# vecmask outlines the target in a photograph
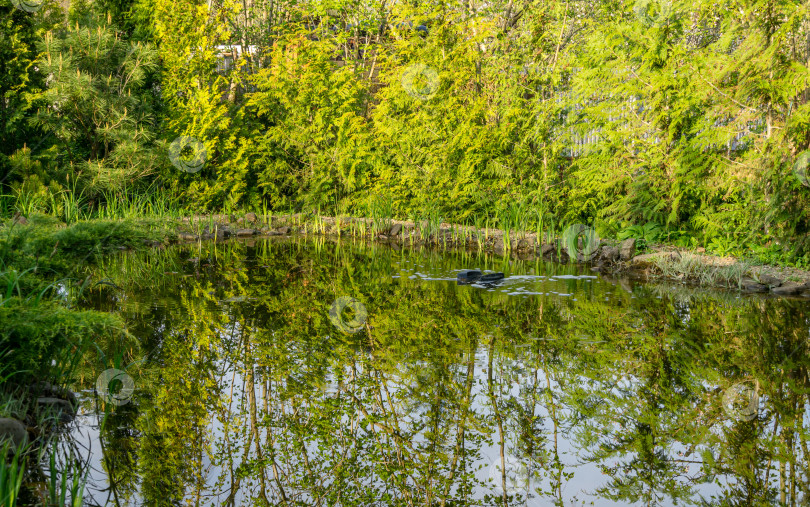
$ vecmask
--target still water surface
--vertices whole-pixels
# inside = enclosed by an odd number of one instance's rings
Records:
[[[808,498],[808,302],[608,280],[584,268],[450,252],[398,251],[382,246],[298,239],[184,246],[106,259],[95,275],[116,285],[99,285],[86,299],[87,306],[121,314],[130,336],[115,343],[99,344],[98,356],[84,366],[81,373],[82,413],[61,441],[61,453],[90,467],[85,499],[91,505],[723,505],[805,505]],[[127,371],[136,389],[124,405],[104,402],[92,389],[100,372],[112,366]],[[507,279],[495,286],[456,285],[456,272],[472,268],[505,272]],[[350,308],[337,315],[334,304]]]

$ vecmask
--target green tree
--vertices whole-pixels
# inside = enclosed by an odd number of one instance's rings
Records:
[[[41,73],[46,76],[47,88],[40,94],[45,106],[40,107],[33,119],[35,125],[54,136],[58,164],[69,168],[91,192],[119,189],[137,184],[142,179],[154,173],[160,161],[154,142],[156,138],[156,119],[153,113],[154,93],[145,86],[148,74],[157,69],[157,52],[151,44],[125,41],[112,25],[100,21],[84,25],[78,23],[63,30],[46,32],[40,44],[41,57],[38,61]]]

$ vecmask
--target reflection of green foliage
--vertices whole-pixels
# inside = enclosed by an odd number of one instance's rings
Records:
[[[115,423],[138,428],[138,441],[125,431],[115,439],[127,438],[129,459],[107,447],[108,457],[137,469],[145,502],[182,501],[209,490],[226,491],[217,501],[264,505],[321,502],[326,505],[457,503],[483,505],[501,504],[503,497],[477,468],[501,452],[519,459],[535,479],[531,493],[547,503],[564,504],[576,472],[561,446],[564,442],[606,475],[593,489],[598,497],[622,502],[693,503],[713,477],[727,476],[714,494],[717,502],[770,504],[780,490],[803,494],[805,425],[807,307],[800,302],[722,299],[700,295],[656,298],[656,289],[639,288],[631,295],[604,282],[563,279],[556,290],[577,296],[520,298],[448,283],[410,280],[393,263],[419,262],[424,273],[473,266],[519,272],[561,269],[532,262],[502,265],[466,253],[450,254],[396,252],[379,247],[269,241],[223,245],[206,244],[104,260],[103,270],[130,296],[118,304],[130,332],[141,337],[149,358],[138,384],[139,398]],[[734,421],[720,407],[723,389],[746,379],[756,379],[767,408],[753,422]],[[340,332],[328,319],[329,306],[341,294],[361,299],[369,311],[367,330],[350,336]],[[103,307],[114,302],[109,287],[97,287],[87,298]],[[785,480],[781,487],[778,470],[784,464]]]

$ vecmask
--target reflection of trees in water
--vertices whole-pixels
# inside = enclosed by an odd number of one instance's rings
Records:
[[[580,463],[595,463],[604,475],[586,487],[599,498],[658,505],[698,499],[696,491],[718,477],[714,502],[728,504],[800,504],[806,496],[807,305],[796,301],[714,299],[702,296],[657,299],[638,287],[634,296],[606,285],[590,286],[593,296],[573,300],[507,298],[499,294],[390,278],[391,254],[379,249],[369,258],[360,249],[258,244],[255,250],[232,244],[203,255],[229,268],[167,282],[160,297],[171,301],[150,311],[141,307],[127,314],[132,328],[147,331],[155,321],[166,329],[149,337],[153,369],[138,386],[139,397],[127,419],[116,412],[122,431],[105,433],[105,453],[112,468],[137,470],[142,494],[148,502],[190,500],[218,492],[217,502],[336,505],[455,503],[487,505],[523,502],[560,505],[572,499],[571,481]],[[369,329],[349,337],[336,334],[326,314],[336,294],[361,295],[369,311]],[[730,419],[722,407],[724,389],[744,380],[756,380],[763,409],[750,421]],[[489,465],[508,456],[525,466],[528,490],[489,482]],[[125,430],[148,416],[161,431],[146,428],[137,440]],[[247,296],[224,307],[215,303],[235,296]],[[567,445],[575,447],[576,457],[562,453]],[[449,257],[446,270],[458,267]],[[440,270],[440,258],[430,261]]]
[[[456,372],[443,365],[420,360],[413,363],[405,363],[398,365],[401,385],[402,390],[398,394],[397,398],[401,400],[402,412],[403,416],[408,418],[416,431],[430,431],[435,432],[437,426],[441,425],[459,409],[457,401],[463,397],[463,372]]]

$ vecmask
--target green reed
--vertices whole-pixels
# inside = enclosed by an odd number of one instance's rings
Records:
[[[16,449],[10,462],[7,462],[5,458],[9,453],[9,449],[10,443],[6,443],[0,447],[0,456],[4,457],[0,461],[0,505],[7,507],[16,507],[25,472],[25,463],[22,457],[23,453],[23,449],[19,448]]]
[[[67,468],[58,468],[56,461],[57,447],[55,442],[49,457],[49,481],[48,485],[49,505],[75,507],[82,507],[86,477],[76,465],[75,467],[73,460],[68,460]],[[69,483],[69,476],[72,476]]]

